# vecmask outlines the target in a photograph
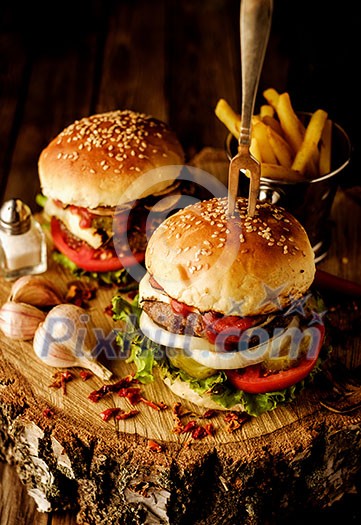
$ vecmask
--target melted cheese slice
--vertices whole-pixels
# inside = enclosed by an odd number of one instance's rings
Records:
[[[64,209],[56,205],[52,199],[48,198],[44,208],[44,211],[47,215],[56,217],[62,221],[70,232],[82,240],[86,242],[92,247],[96,249],[100,247],[103,243],[102,236],[97,231],[97,229],[92,227],[88,228],[84,228],[80,226],[81,217],[77,214],[71,212],[69,208]],[[107,231],[108,236],[112,237],[112,232]]]

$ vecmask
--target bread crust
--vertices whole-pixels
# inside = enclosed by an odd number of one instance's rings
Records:
[[[63,203],[89,208],[96,208],[101,206],[114,207],[163,190],[170,185],[179,174],[180,168],[184,163],[184,154],[183,149],[175,134],[166,123],[148,115],[128,110],[117,110],[83,118],[76,121],[66,128],[45,147],[39,156],[38,166],[41,189],[45,196],[62,201]],[[139,186],[136,182],[141,179]]]
[[[274,312],[285,307],[306,293],[313,281],[315,272],[314,254],[309,239],[302,225],[286,210],[267,203],[258,203],[254,218],[247,217],[247,199],[238,198],[238,213],[230,219],[226,214],[227,200],[214,198],[187,207],[166,219],[157,229],[149,240],[146,252],[145,263],[148,271],[171,298],[197,308],[202,312],[215,311],[227,315],[253,316]]]

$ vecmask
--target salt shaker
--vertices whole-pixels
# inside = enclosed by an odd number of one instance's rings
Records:
[[[32,216],[29,206],[17,198],[6,201],[2,206],[0,210],[0,262],[4,278],[7,280],[15,279],[23,275],[32,274],[37,274],[45,272],[47,268],[47,252],[45,235],[40,225]]]

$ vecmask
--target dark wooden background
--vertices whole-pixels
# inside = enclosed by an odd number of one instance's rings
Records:
[[[39,190],[37,161],[42,148],[60,131],[74,120],[96,112],[127,108],[146,112],[168,122],[177,133],[189,158],[205,146],[223,148],[226,130],[213,114],[217,99],[224,97],[238,110],[241,102],[241,77],[239,47],[239,0],[64,0],[58,3],[44,2],[23,2],[3,0],[0,9],[0,200],[19,196],[36,211],[35,197]],[[328,111],[331,118],[339,122],[348,131],[354,147],[351,176],[341,183],[346,186],[358,185],[360,176],[360,112],[361,98],[357,81],[360,17],[356,14],[357,2],[344,0],[341,4],[310,0],[295,2],[288,0],[275,0],[273,22],[259,90],[269,87],[288,91],[296,109],[312,111],[320,107]],[[37,514],[34,502],[26,495],[10,467],[0,463],[0,520],[2,525],[48,524],[75,523],[74,516],[51,516]],[[345,507],[333,510],[333,516],[344,516]],[[347,507],[349,523],[356,518],[351,508]]]

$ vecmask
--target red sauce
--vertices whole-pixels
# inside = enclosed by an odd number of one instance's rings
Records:
[[[69,205],[69,209],[71,213],[76,214],[80,216],[79,226],[84,229],[89,228],[92,226],[92,222],[94,217],[96,217],[86,208],[81,207],[74,205]]]
[[[183,303],[179,302],[172,298],[170,304],[173,311],[175,313],[184,317],[187,317],[190,313],[194,311],[194,308],[187,305]]]
[[[251,317],[225,316],[218,319],[214,322],[206,326],[206,336],[209,341],[214,344],[217,338],[221,335],[222,340],[225,344],[226,348],[230,346],[235,345],[238,343],[241,333],[252,327],[255,323],[255,319]]]

